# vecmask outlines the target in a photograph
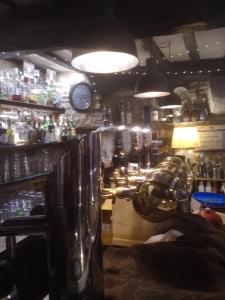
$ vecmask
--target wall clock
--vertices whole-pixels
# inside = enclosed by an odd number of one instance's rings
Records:
[[[82,82],[77,84],[76,84],[71,87],[69,95],[69,100],[74,110],[81,112],[84,112],[90,109],[93,103],[93,92],[91,87],[89,84]]]

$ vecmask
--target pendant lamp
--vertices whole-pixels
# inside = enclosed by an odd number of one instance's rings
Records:
[[[182,106],[182,102],[180,97],[177,94],[173,93],[165,97],[158,99],[158,106],[162,109],[173,109],[178,108]]]
[[[81,50],[79,51],[74,48],[72,61],[71,63],[74,68],[80,71],[92,73],[104,74],[125,71],[134,67],[139,63],[139,59],[137,58],[135,42],[131,35],[121,22],[115,19],[107,17],[103,17],[96,20],[93,20],[83,24],[76,42]]]
[[[146,62],[147,73],[139,78],[136,84],[134,97],[139,98],[153,98],[162,97],[166,96],[170,94],[168,81],[167,80],[162,73],[159,72],[155,63],[153,63],[149,58]]]

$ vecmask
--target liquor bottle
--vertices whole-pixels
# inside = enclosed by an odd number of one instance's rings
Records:
[[[0,145],[1,143],[6,144],[8,143],[7,130],[4,128],[3,127],[2,123],[0,123]]]
[[[72,131],[71,127],[70,122],[71,121],[67,120],[67,134],[68,140],[71,140],[72,136]]]
[[[206,177],[206,173],[207,173],[206,169],[205,156],[203,152],[200,154],[199,170],[198,170],[200,178],[201,177]]]
[[[203,181],[200,181],[198,185],[198,192],[204,192],[204,186]]]
[[[38,143],[44,143],[45,141],[45,133],[46,135],[44,128],[43,130],[41,122],[39,119],[36,125],[36,139]]]
[[[213,193],[217,193],[217,184],[218,183],[214,182],[212,184],[212,191]]]
[[[113,155],[112,160],[113,166],[114,168],[118,168],[125,167],[126,168],[128,163],[127,158],[127,156],[123,148],[122,140],[122,136],[120,132],[117,132],[115,138],[115,146]]]
[[[72,123],[71,121],[71,139],[74,139],[76,136],[76,128],[73,121]]]
[[[216,165],[214,161],[212,161],[212,176],[215,180],[217,177],[217,170]]]
[[[120,114],[121,120],[121,124],[126,124],[126,120],[125,107],[123,102],[121,102],[121,110]]]
[[[149,145],[150,143],[148,137],[149,139],[149,135],[147,133],[143,133],[143,144],[140,154],[140,164],[141,168],[150,168],[151,164],[150,157],[150,152]]]
[[[126,116],[127,125],[131,125],[132,123],[132,113],[130,108],[130,104],[128,101],[127,105]]]
[[[216,168],[216,177],[217,179],[221,179],[221,165],[219,161],[217,161],[215,166]]]
[[[104,105],[103,110],[103,124],[105,127],[109,126],[109,121],[108,110],[106,106],[107,105]]]
[[[54,142],[56,139],[55,131],[55,127],[53,117],[53,115],[49,115],[49,121],[48,128],[49,136],[49,140],[50,142]]]
[[[132,140],[131,149],[129,153],[129,157],[128,159],[130,163],[135,163],[139,165],[140,161],[140,153],[138,141],[138,136],[136,132],[134,134],[133,132]]]
[[[46,116],[44,116],[44,118],[41,124],[41,128],[44,130],[45,134],[45,143],[47,143],[51,140],[50,139],[48,128],[49,123]]]
[[[63,127],[62,125],[61,139],[63,141],[68,141],[68,136],[67,125],[64,121]]]
[[[13,91],[12,100],[16,101],[20,101],[22,100],[21,95],[21,81],[18,69],[15,68],[16,71],[15,72],[13,79]]]
[[[7,136],[8,144],[15,144],[15,136],[14,131],[11,126],[11,121],[9,118],[7,121]]]
[[[28,123],[27,121],[28,127],[28,140],[29,144],[32,144],[36,143],[36,130],[35,132],[34,124],[32,123],[34,123],[32,119],[28,119]]]

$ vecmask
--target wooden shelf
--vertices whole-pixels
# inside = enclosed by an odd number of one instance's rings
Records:
[[[221,179],[211,178],[197,177],[196,176],[195,180],[200,181],[212,181],[225,182],[225,179]]]
[[[225,148],[217,149],[203,149],[205,148],[197,149],[198,148],[194,149],[194,152],[216,152],[225,151]]]
[[[0,107],[1,105],[6,106],[13,106],[27,108],[42,110],[43,110],[56,113],[65,113],[65,109],[63,108],[56,107],[52,106],[48,106],[36,104],[24,102],[8,100],[0,99]]]
[[[26,182],[31,181],[38,179],[42,179],[43,177],[43,179],[47,177],[48,173],[46,172],[47,173],[43,173],[34,175],[27,177],[22,178],[7,182],[3,183],[0,183],[0,187],[4,187],[7,186]]]
[[[206,121],[197,121],[193,122],[192,121],[188,122],[181,122],[171,123],[167,125],[182,127],[183,126],[187,127],[186,126],[188,127],[191,126],[196,126],[211,125],[217,125],[215,124],[210,123],[212,122]]]
[[[0,146],[0,154],[1,152],[16,151],[20,151],[35,150],[43,148],[46,148],[54,146],[67,146],[71,144],[73,142],[71,141],[66,141],[64,142],[58,142],[42,143],[36,144],[18,145],[14,145]]]

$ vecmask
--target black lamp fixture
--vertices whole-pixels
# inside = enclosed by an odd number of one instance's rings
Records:
[[[82,25],[82,29],[77,39],[77,43],[82,51],[74,50],[71,64],[76,69],[84,72],[104,74],[125,71],[135,67],[139,62],[136,52],[135,42],[131,35],[121,22],[111,17],[102,17],[88,22]]]
[[[158,102],[157,100],[158,106],[162,109],[174,109],[178,108],[182,106],[182,101],[180,97],[175,93],[173,93],[165,97],[158,99]]]
[[[168,81],[167,80],[164,76],[164,75],[157,71],[156,67],[157,66],[148,60],[147,60],[146,64],[147,68],[147,72],[146,74],[141,76],[138,80],[135,87],[135,92],[134,97],[139,98],[154,98],[167,96],[170,94]]]

